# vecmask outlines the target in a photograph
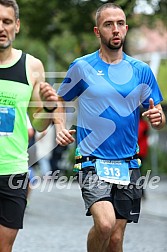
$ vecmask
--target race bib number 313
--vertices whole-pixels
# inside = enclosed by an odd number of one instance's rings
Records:
[[[100,177],[98,178],[107,182],[116,184],[127,185],[130,183],[130,179],[128,163],[123,160],[105,160],[97,159],[96,162],[96,167],[97,175]]]

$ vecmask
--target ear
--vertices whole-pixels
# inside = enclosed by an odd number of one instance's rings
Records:
[[[126,32],[127,32],[129,28],[127,24],[126,27]]]
[[[16,34],[19,33],[20,27],[20,20],[18,19],[17,18],[16,23],[15,30]]]
[[[94,32],[97,38],[100,38],[99,30],[98,27],[95,26],[94,28]]]

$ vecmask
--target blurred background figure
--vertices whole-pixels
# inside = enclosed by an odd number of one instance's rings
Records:
[[[36,160],[36,148],[34,144],[35,144],[35,131],[31,124],[30,120],[27,114],[27,125],[28,133],[29,143],[28,148],[32,147],[33,149],[33,151],[31,151],[31,155],[29,152],[29,161],[28,159],[29,167],[28,166],[29,174],[29,181],[27,197],[27,206],[29,206],[29,201],[31,190],[31,183],[33,183],[33,178],[35,175],[35,171],[34,173],[35,167],[38,164],[36,163],[33,164],[32,160]],[[31,163],[31,166],[30,164]]]
[[[67,146],[63,146],[57,145],[53,150],[51,154],[50,161],[51,169],[53,174],[55,171],[59,171],[59,176],[64,175],[65,175],[66,167],[63,167],[62,162],[62,160],[64,152],[67,148]]]
[[[38,165],[39,171],[38,171],[40,176],[42,177],[47,175],[47,174],[51,169],[50,162],[49,160],[51,155],[50,148],[52,151],[53,147],[53,141],[54,141],[53,137],[52,126],[49,126],[45,131],[41,132],[36,132],[35,139],[37,150],[37,155]]]
[[[64,151],[67,150],[67,147],[63,147],[59,145],[57,145],[56,140],[55,128],[54,124],[51,124],[45,131],[41,132],[36,132],[35,136],[37,160],[38,160],[38,173],[41,177],[42,178],[45,176],[51,176],[55,171],[59,172],[56,174],[59,176],[63,174],[66,170],[67,168],[63,161]]]
[[[147,157],[148,153],[149,146],[148,145],[149,128],[149,124],[147,120],[142,116],[142,110],[140,113],[139,127],[138,134],[139,153],[139,157],[141,161],[142,165],[141,166],[141,174],[143,175],[147,174],[146,173],[147,168],[145,168],[145,161]],[[145,189],[142,189],[142,195],[145,200],[146,196]]]

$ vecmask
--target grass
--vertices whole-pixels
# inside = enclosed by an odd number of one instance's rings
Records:
[[[159,72],[157,78],[159,86],[161,90],[162,94],[164,98],[164,103],[167,103],[167,60],[162,60],[160,66]]]

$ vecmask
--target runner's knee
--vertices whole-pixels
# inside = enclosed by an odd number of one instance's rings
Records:
[[[123,241],[123,237],[121,232],[113,232],[110,239],[110,242],[109,246],[110,250],[108,251],[113,252],[121,251],[120,249],[122,246]]]
[[[115,220],[110,221],[104,220],[102,221],[97,225],[95,227],[97,233],[99,237],[99,239],[104,240],[110,239],[109,238],[111,235],[112,231],[114,228],[115,224]]]

